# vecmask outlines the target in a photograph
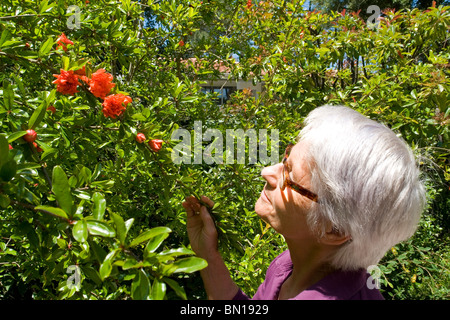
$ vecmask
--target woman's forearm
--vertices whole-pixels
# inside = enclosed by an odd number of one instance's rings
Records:
[[[229,271],[224,262],[220,254],[218,253],[207,259],[208,267],[200,271],[201,276],[204,283],[205,289],[209,300],[231,300],[237,293],[239,289],[232,279],[230,275]]]

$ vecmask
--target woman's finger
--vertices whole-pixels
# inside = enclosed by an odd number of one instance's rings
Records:
[[[216,227],[215,226],[214,221],[210,214],[208,210],[205,206],[202,206],[200,212],[200,218],[202,219],[205,229],[206,232],[210,234],[214,234],[217,233]]]
[[[214,202],[207,197],[205,196],[201,196],[201,200],[207,204],[212,208],[214,207]]]
[[[199,202],[195,197],[191,196],[189,197],[187,197],[186,200],[190,205],[192,209],[195,213],[199,213],[200,212],[200,208],[201,206]]]
[[[195,214],[191,206],[188,202],[182,202],[182,206],[185,208],[187,215],[187,217],[191,217]]]

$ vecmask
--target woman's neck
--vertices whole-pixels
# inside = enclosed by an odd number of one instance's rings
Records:
[[[285,295],[285,298],[290,298],[294,297],[298,294],[323,278],[335,270],[328,264],[326,257],[328,257],[332,254],[331,250],[336,249],[322,244],[321,244],[315,240],[313,241],[291,241],[286,239],[293,265],[293,269],[291,274],[285,282],[280,293],[281,294]]]

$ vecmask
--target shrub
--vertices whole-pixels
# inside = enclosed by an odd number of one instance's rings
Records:
[[[263,1],[252,5],[242,1],[164,1],[146,5],[131,1],[39,1],[26,0],[19,3],[8,1],[0,5],[0,49],[2,97],[0,101],[0,298],[5,299],[198,299],[205,298],[198,272],[206,264],[189,250],[182,202],[185,196],[206,194],[217,203],[214,209],[221,237],[221,250],[235,280],[250,295],[257,289],[271,260],[285,248],[284,240],[257,219],[253,207],[263,183],[260,174],[263,163],[175,164],[170,156],[177,142],[170,138],[177,128],[187,129],[195,143],[195,121],[201,121],[202,129],[215,128],[224,135],[227,129],[278,129],[282,147],[296,136],[309,110],[326,103],[345,104],[389,126],[403,136],[422,159],[421,165],[429,183],[429,207],[414,238],[390,251],[381,263],[383,291],[388,298],[448,299],[449,163],[448,59],[447,28],[450,22],[448,7],[393,12],[385,11],[379,29],[369,29],[358,14],[306,12],[301,1]],[[241,79],[264,84],[264,91],[256,94],[250,90],[236,91],[225,105],[217,105],[217,95],[202,91],[202,85],[223,76],[217,65],[225,67],[230,81]],[[24,140],[28,130],[34,130],[37,136],[34,141]],[[201,141],[203,153],[211,142]]]

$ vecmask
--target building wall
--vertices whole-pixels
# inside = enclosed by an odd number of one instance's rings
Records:
[[[241,90],[248,89],[252,90],[252,95],[256,97],[258,97],[259,93],[261,93],[263,89],[263,85],[260,83],[255,84],[257,85],[253,85],[252,81],[234,80],[230,80],[226,77],[229,75],[225,73],[222,79],[212,80],[214,81],[208,81],[200,86],[207,88],[217,88],[232,87],[236,89],[237,90]]]

